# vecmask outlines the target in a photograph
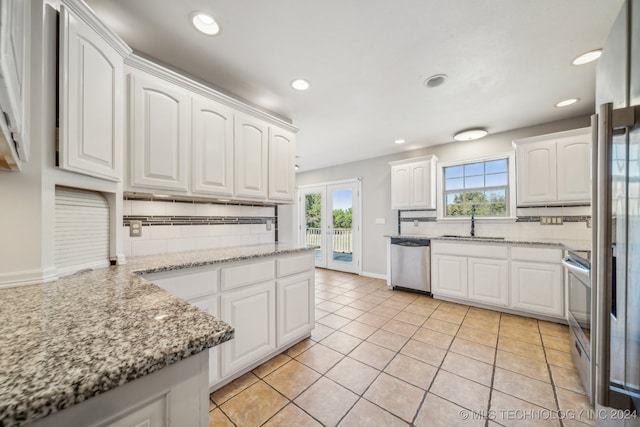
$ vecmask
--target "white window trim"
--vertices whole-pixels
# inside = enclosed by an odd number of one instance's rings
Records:
[[[477,217],[475,221],[506,222],[513,222],[517,219],[516,212],[516,185],[515,162],[515,151],[478,158],[473,158],[461,160],[457,160],[453,162],[438,162],[437,167],[437,222],[465,222],[469,221],[469,216],[446,217],[444,214],[445,205],[444,200],[444,168],[452,166],[456,166],[471,163],[498,160],[507,158],[509,163],[508,173],[509,203],[509,216],[493,217]]]

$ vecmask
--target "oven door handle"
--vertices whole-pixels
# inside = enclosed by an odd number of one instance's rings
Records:
[[[563,258],[561,262],[564,267],[572,273],[579,277],[581,281],[590,287],[590,270],[579,263],[569,256]]]

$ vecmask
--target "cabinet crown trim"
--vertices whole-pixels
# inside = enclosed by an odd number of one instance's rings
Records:
[[[133,68],[150,74],[165,80],[169,82],[223,104],[236,110],[247,114],[252,117],[261,119],[294,133],[299,129],[287,121],[265,112],[242,101],[220,92],[205,84],[197,81],[184,75],[144,58],[135,53],[128,56],[124,59],[125,64]]]
[[[424,156],[416,157],[400,160],[389,162],[388,164],[392,166],[397,165],[407,164],[422,161],[437,161],[438,157],[434,155],[427,155],[429,156]]]
[[[542,141],[546,141],[550,140],[582,135],[587,135],[591,133],[591,127],[584,127],[586,128],[581,128],[547,134],[534,136],[515,140],[511,143],[515,150],[519,145],[537,142]]]
[[[61,4],[76,14],[88,25],[95,31],[121,55],[124,57],[131,55],[132,49],[114,32],[108,27],[97,17],[95,13],[87,4],[80,0],[62,0]]]

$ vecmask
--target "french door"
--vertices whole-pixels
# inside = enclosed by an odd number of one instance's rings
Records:
[[[319,247],[315,250],[315,266],[323,268],[360,274],[360,180],[353,180],[343,182],[319,185],[299,187],[300,237],[300,244]]]

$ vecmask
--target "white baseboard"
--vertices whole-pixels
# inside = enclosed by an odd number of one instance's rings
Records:
[[[382,274],[369,272],[364,272],[364,270],[361,274],[362,276],[374,278],[378,279],[387,280],[387,276],[386,274]]]
[[[42,269],[25,270],[16,272],[2,273],[0,275],[0,288],[7,288],[39,284],[52,281],[58,279],[57,270],[54,266],[49,268]]]

